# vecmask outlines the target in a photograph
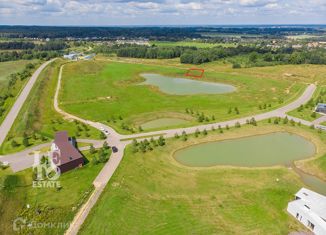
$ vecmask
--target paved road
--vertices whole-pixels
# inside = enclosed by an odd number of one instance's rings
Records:
[[[314,124],[317,125],[321,123],[326,122],[326,115],[324,115],[319,118],[313,121]]]
[[[193,133],[198,129],[202,131],[204,129],[209,130],[213,127],[217,128],[218,126],[225,127],[226,125],[233,126],[238,122],[241,124],[245,124],[247,120],[253,117],[258,121],[274,117],[285,117],[287,112],[299,107],[302,104],[304,104],[310,100],[316,88],[314,84],[309,85],[301,96],[293,102],[283,107],[269,112],[246,117],[233,120],[202,125],[192,127],[167,130],[136,134],[128,135],[122,135],[118,133],[112,128],[103,124],[83,119],[65,112],[59,107],[58,98],[61,85],[62,73],[64,66],[60,68],[58,83],[54,99],[54,109],[68,119],[73,119],[87,124],[99,130],[104,128],[110,132],[106,140],[112,146],[118,147],[119,151],[116,153],[112,153],[110,159],[102,169],[99,174],[93,182],[95,189],[89,199],[82,207],[76,215],[68,230],[67,229],[66,234],[73,235],[78,233],[80,227],[83,223],[102,192],[123,158],[123,153],[126,145],[131,142],[130,140],[126,141],[122,141],[123,139],[130,138],[144,138],[144,136],[159,135],[163,135],[166,137],[173,137],[176,133],[181,134],[184,130],[188,133]],[[300,119],[289,117],[297,121],[301,121],[302,124],[307,125],[311,125],[311,123]],[[22,153],[17,153],[14,158],[18,160]]]
[[[0,147],[4,141],[14,122],[17,116],[29,94],[37,79],[39,75],[42,71],[47,65],[55,60],[56,59],[52,59],[52,60],[46,62],[41,65],[33,74],[16,100],[10,111],[2,123],[0,127]]]

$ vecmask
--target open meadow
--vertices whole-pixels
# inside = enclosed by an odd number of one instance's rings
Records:
[[[287,203],[292,199],[294,194],[303,186],[301,179],[292,169],[282,166],[254,168],[228,167],[223,166],[209,167],[188,167],[180,164],[175,160],[174,155],[177,150],[199,143],[277,132],[287,132],[303,136],[315,144],[317,151],[314,160],[309,159],[305,162],[309,165],[314,161],[320,161],[325,162],[325,135],[305,127],[296,127],[281,124],[273,125],[264,122],[255,127],[246,125],[238,129],[232,128],[221,133],[217,130],[210,132],[205,136],[202,132],[197,138],[193,135],[188,135],[188,140],[184,141],[182,137],[178,139],[168,139],[164,147],[155,147],[153,151],[135,152],[131,145],[127,148],[121,164],[106,188],[100,199],[82,227],[81,234],[125,234],[131,231],[136,234],[275,234],[287,234],[292,231],[304,231],[303,227],[290,216],[286,212]],[[319,164],[319,171],[323,169]],[[314,174],[314,170],[308,173]]]
[[[112,126],[119,132],[128,133],[137,131],[140,125],[158,118],[179,118],[189,121],[187,125],[194,125],[200,122],[210,122],[226,120],[274,109],[294,99],[301,94],[306,85],[301,82],[294,83],[290,80],[275,77],[261,76],[242,74],[240,70],[233,70],[226,72],[221,72],[218,65],[213,69],[209,63],[204,76],[200,81],[219,83],[235,86],[236,91],[229,93],[217,94],[172,95],[161,91],[157,86],[145,85],[139,85],[146,80],[140,75],[145,73],[158,74],[171,77],[183,77],[186,72],[185,66],[172,65],[160,64],[154,65],[143,63],[136,63],[115,62],[102,59],[93,61],[82,61],[65,65],[63,73],[62,89],[59,98],[61,107],[68,112],[87,119],[104,122]],[[205,65],[200,67],[206,69]]]

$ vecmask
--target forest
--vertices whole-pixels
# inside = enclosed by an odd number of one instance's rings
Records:
[[[280,26],[267,25],[233,26],[191,26],[187,27],[181,26],[165,26],[160,27],[156,26],[140,27],[132,27],[128,26],[124,27],[80,27],[74,26],[70,27],[66,26],[8,26],[4,25],[0,27],[0,37],[15,38],[22,38],[26,37],[31,38],[64,38],[68,37],[83,38],[90,38],[94,37],[103,38],[109,38],[114,39],[123,37],[128,38],[146,38],[152,40],[168,40],[170,41],[188,38],[203,38],[203,35],[212,33],[217,34],[228,34],[251,35],[272,35],[275,37],[283,36],[293,34],[317,34],[324,31],[323,26],[307,25],[288,26],[284,25]]]

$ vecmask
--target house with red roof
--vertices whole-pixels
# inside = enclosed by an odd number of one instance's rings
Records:
[[[84,163],[84,159],[82,155],[78,150],[76,146],[76,143],[74,139],[68,136],[68,133],[65,131],[61,131],[56,133],[55,138],[51,146],[51,152],[53,153],[52,160],[56,166],[60,169],[61,173],[63,173],[78,167],[81,167]]]

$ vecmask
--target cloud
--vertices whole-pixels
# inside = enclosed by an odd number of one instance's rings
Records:
[[[135,24],[171,24],[171,22],[178,24],[182,23],[189,24],[203,23],[207,24],[250,23],[280,23],[279,19],[284,23],[290,22],[299,23],[326,23],[326,18],[324,14],[326,11],[326,4],[325,0],[312,0],[308,1],[304,0],[10,0],[0,0],[0,19],[2,24],[6,23],[31,24],[90,24],[91,19],[93,24]],[[287,15],[296,15],[297,18],[292,18]]]

